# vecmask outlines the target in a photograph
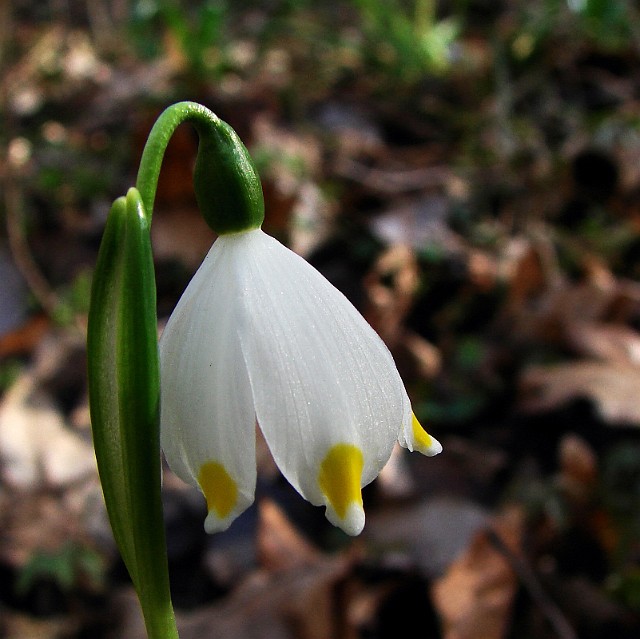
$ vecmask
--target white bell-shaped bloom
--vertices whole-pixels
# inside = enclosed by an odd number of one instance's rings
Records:
[[[188,286],[166,326],[160,342],[161,374],[161,443],[169,465],[181,479],[201,489],[206,498],[209,512],[204,525],[208,532],[223,530],[253,502],[256,479],[255,428],[256,420],[278,466],[289,482],[313,505],[325,505],[327,518],[352,536],[361,532],[364,522],[361,488],[373,480],[388,460],[395,442],[431,456],[441,451],[441,445],[423,430],[412,412],[408,396],[391,355],[385,344],[347,299],[305,260],[259,229],[219,236]]]

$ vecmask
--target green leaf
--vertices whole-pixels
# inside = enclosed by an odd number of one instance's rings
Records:
[[[94,275],[88,325],[88,372],[92,429],[97,462],[105,500],[114,536],[138,594],[150,637],[177,637],[170,599],[161,496],[161,462],[159,440],[159,367],[157,341],[156,294],[149,225],[140,194],[136,189],[130,189],[128,193],[114,202],[107,221]]]

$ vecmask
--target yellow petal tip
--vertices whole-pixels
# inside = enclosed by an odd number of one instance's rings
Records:
[[[205,529],[210,533],[226,529],[230,524],[233,518],[229,516],[233,513],[238,501],[238,489],[236,483],[221,463],[213,461],[208,461],[201,466],[198,476],[198,482],[206,500],[209,513],[205,521]]]
[[[442,445],[422,427],[416,416],[412,412],[412,438],[413,448],[424,455],[433,456],[442,452]]]
[[[356,535],[362,531],[365,519],[361,491],[361,479],[364,462],[362,451],[356,445],[345,443],[340,443],[331,447],[321,463],[317,481],[326,501],[326,515],[330,522],[344,530],[347,534]]]

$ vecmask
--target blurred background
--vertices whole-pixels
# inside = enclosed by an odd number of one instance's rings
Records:
[[[225,533],[209,537],[203,532],[204,499],[166,473],[164,491],[172,588],[183,639],[376,639],[627,638],[640,636],[640,25],[640,10],[633,0],[264,0],[12,0],[1,1],[0,15],[0,636],[10,639],[144,638],[132,589],[114,547],[95,470],[86,395],[84,340],[92,271],[110,203],[132,186],[146,135],[161,110],[177,100],[198,100],[234,126],[254,157],[263,180],[267,211],[264,229],[307,258],[355,303],[392,349],[421,422],[444,443],[445,452],[432,460],[396,451],[381,477],[364,491],[368,525],[359,539],[347,538],[290,489],[260,445],[257,503]],[[157,271],[159,321],[163,324],[214,238],[197,213],[190,177],[198,139],[186,125],[173,136],[163,166],[152,229]]]

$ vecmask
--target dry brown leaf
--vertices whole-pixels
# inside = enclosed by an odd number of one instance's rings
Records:
[[[389,504],[378,510],[367,513],[367,524],[363,533],[364,540],[378,548],[393,549],[394,555],[419,569],[421,573],[431,579],[442,576],[455,559],[468,545],[477,532],[486,528],[488,515],[478,504],[470,500],[444,496],[440,496],[412,502]]]
[[[344,597],[349,606],[345,606],[349,630],[353,633],[353,639],[360,639],[364,634],[363,630],[375,625],[375,620],[385,599],[394,591],[391,583],[384,583],[373,585],[351,580],[346,585]]]
[[[494,289],[498,282],[498,265],[496,260],[490,254],[485,251],[474,249],[469,249],[468,254],[468,260],[467,264],[470,282],[480,291],[488,292]]]
[[[592,400],[604,421],[613,424],[640,424],[640,404],[638,400],[640,393],[640,369],[634,366],[592,361],[579,361],[551,366],[533,366],[526,370],[521,377],[520,382],[522,397],[520,404],[521,408],[527,411],[542,411],[555,409],[573,400],[582,399]]]
[[[80,543],[90,543],[89,535],[97,532],[94,521],[88,521],[94,515],[103,519],[106,527],[106,517],[104,513],[101,490],[96,476],[83,485],[67,489],[62,497],[58,491],[24,493],[22,492],[5,493],[0,501],[0,559],[3,563],[17,567],[23,566],[36,551],[55,552],[71,539]]]
[[[371,231],[386,245],[405,245],[419,251],[429,246],[437,247],[444,255],[459,255],[466,254],[468,248],[463,238],[451,228],[448,220],[450,213],[450,203],[443,194],[427,194],[422,196],[402,199],[388,209],[378,213],[371,221]],[[428,173],[434,169],[427,168]],[[385,181],[385,176],[379,176]],[[391,183],[386,179],[386,184]]]
[[[400,368],[425,379],[431,379],[439,372],[441,364],[441,355],[437,348],[422,337],[406,329],[404,322],[414,302],[419,283],[419,270],[414,251],[409,246],[402,244],[391,244],[380,256],[365,278],[363,283],[367,297],[367,306],[364,313],[369,322],[398,359]]]
[[[558,452],[559,462],[559,472],[556,480],[558,488],[565,498],[567,505],[571,507],[575,516],[589,508],[591,504],[598,475],[597,458],[596,454],[589,443],[574,433],[568,433],[561,438]]]
[[[19,355],[32,351],[42,339],[50,327],[51,322],[46,316],[40,315],[30,319],[15,329],[0,335],[0,358]]]
[[[552,410],[576,399],[592,400],[603,419],[610,423],[638,423],[640,419],[637,397],[640,392],[640,334],[628,325],[609,319],[616,311],[631,304],[637,291],[623,282],[618,282],[607,269],[594,263],[589,270],[587,280],[575,286],[565,282],[545,292],[534,307],[524,305],[519,311],[515,332],[530,340],[538,338],[564,345],[586,359],[549,366],[533,366],[524,371],[520,381],[522,395],[521,406],[528,411]]]
[[[80,619],[71,615],[61,616],[45,619],[37,619],[29,615],[3,609],[0,627],[0,635],[5,639],[60,639],[64,637],[76,637],[80,630]]]
[[[504,307],[510,331],[515,337],[529,341],[539,341],[549,344],[570,345],[568,335],[572,326],[576,324],[599,322],[606,318],[608,311],[616,295],[615,290],[604,288],[590,282],[573,284],[560,279],[550,284],[541,294],[522,302],[513,302]]]
[[[621,283],[610,274],[606,275],[598,272],[579,284],[572,285],[568,283],[558,289],[556,298],[557,312],[567,326],[573,323],[607,321],[613,305],[619,303],[621,295],[629,296],[637,294],[633,290]]]
[[[266,207],[265,230],[277,237],[287,236],[287,245],[297,253],[306,256],[326,238],[330,232],[329,223],[333,215],[333,210],[318,188],[314,179],[321,172],[322,150],[318,140],[315,136],[284,127],[267,112],[252,116],[252,149],[266,151],[269,156],[268,168],[262,178]]]
[[[640,365],[640,334],[634,329],[623,324],[577,321],[572,321],[566,328],[568,341],[572,348],[580,355],[614,363]]]
[[[419,278],[417,262],[413,251],[407,245],[395,244],[385,250],[377,260],[370,272],[366,276],[363,284],[367,295],[368,306],[365,311],[365,316],[384,341],[392,350],[401,338],[403,329],[403,322],[413,303],[419,283]]]
[[[280,507],[273,501],[264,497],[259,504],[259,519],[257,535],[257,549],[260,565],[266,569],[272,571],[290,570],[296,567],[311,565],[323,560],[319,550],[303,537],[290,522]]]
[[[476,534],[468,548],[450,567],[446,574],[434,583],[432,590],[435,605],[442,621],[444,639],[503,639],[507,628],[517,584],[517,578],[508,560],[490,539],[486,531]],[[505,546],[518,555],[522,530],[522,515],[515,510],[496,519],[492,528]]]
[[[584,258],[584,277],[577,283],[567,279],[559,268],[555,248],[546,240],[532,241],[517,239],[506,249],[501,269],[502,276],[508,287],[508,296],[499,321],[515,340],[538,341],[566,346],[600,357],[607,357],[637,341],[633,331],[623,325],[635,315],[640,304],[640,287],[637,283],[615,277],[606,265],[594,259]],[[600,330],[604,325],[610,328]]]
[[[159,208],[154,217],[151,233],[155,258],[162,260],[177,260],[194,271],[198,267],[213,243],[215,236],[195,207],[179,206],[165,209]]]
[[[353,561],[348,557],[340,555],[326,558],[317,565],[272,573],[262,571],[254,573],[235,589],[229,597],[214,605],[201,608],[191,613],[176,613],[177,621],[181,639],[299,639],[352,639],[353,635],[344,629],[344,612],[335,600],[336,585],[346,577]],[[113,607],[120,616],[119,628],[112,634],[112,639],[146,639],[139,608],[132,591],[123,591],[118,595]]]
[[[340,639],[341,635],[340,628],[342,624],[341,614],[334,598],[336,584],[344,579],[352,561],[346,556],[327,557],[316,565],[277,573],[272,578],[260,573],[256,574],[235,592],[232,599],[222,611],[224,617],[229,618],[235,615],[237,624],[239,616],[243,621],[246,630],[237,636],[247,639],[247,627],[262,627],[262,632],[256,632],[255,637],[264,637],[265,624],[251,622],[251,616],[254,611],[258,620],[261,616],[266,621],[271,617],[274,627],[284,627],[289,631],[281,636],[299,639],[324,639],[328,637]],[[211,627],[204,618],[197,626]],[[192,636],[202,639],[207,637],[201,631]],[[227,633],[211,634],[212,637],[223,636],[230,639]]]
[[[0,404],[0,461],[2,465],[2,480],[17,488],[28,490],[48,485],[60,488],[96,475],[95,457],[92,446],[81,438],[68,427],[61,412],[57,408],[48,394],[39,389],[33,375],[24,372],[6,393]]]
[[[503,268],[504,273],[509,282],[509,296],[507,304],[515,308],[521,307],[528,300],[542,293],[548,285],[548,277],[541,251],[531,243],[521,238],[517,238],[510,243],[505,252]]]
[[[442,366],[442,355],[440,349],[426,339],[414,332],[405,329],[402,342],[394,352],[394,354],[400,367],[401,361],[406,358],[410,361],[402,364],[402,370],[415,370],[415,376],[424,379],[434,379],[441,370]]]
[[[562,438],[559,447],[559,459],[561,475],[565,482],[578,485],[587,488],[592,487],[596,480],[598,471],[597,464],[597,458],[593,449],[586,440],[570,432]]]

